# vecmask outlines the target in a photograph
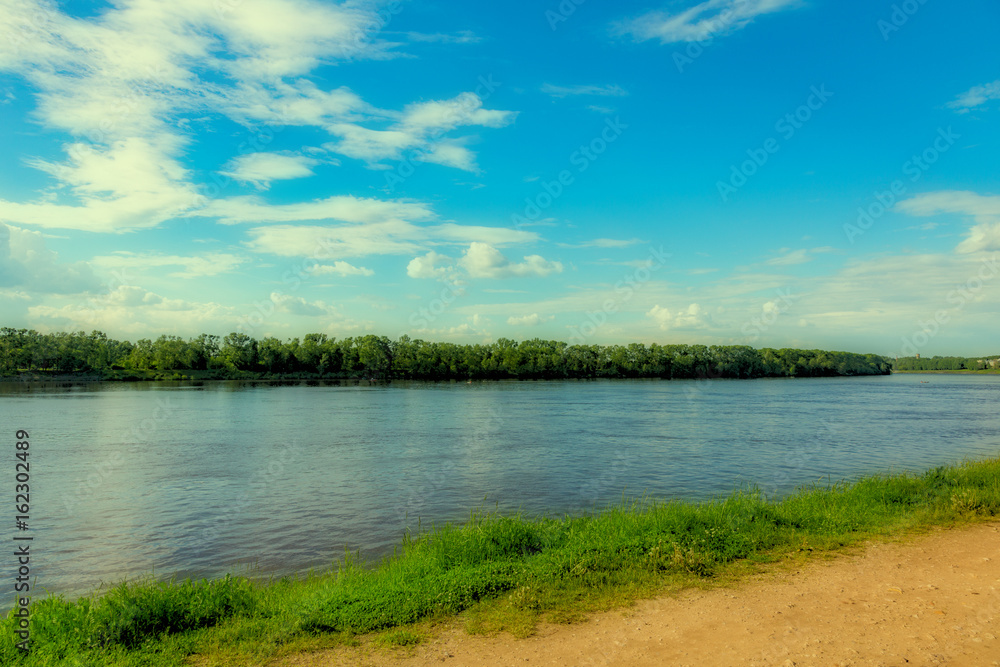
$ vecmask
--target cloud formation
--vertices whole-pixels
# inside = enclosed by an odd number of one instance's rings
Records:
[[[351,59],[388,57],[392,47],[369,29],[375,12],[350,3],[337,4],[310,0],[241,0],[237,6],[191,0],[163,3],[150,0],[125,0],[93,17],[75,18],[40,0],[3,1],[6,29],[0,42],[0,70],[21,75],[34,90],[37,108],[33,119],[43,127],[71,135],[64,160],[28,160],[28,165],[52,175],[61,197],[42,196],[25,201],[0,200],[0,217],[16,224],[107,233],[155,227],[183,215],[219,215],[228,220],[247,203],[237,196],[210,201],[185,163],[200,122],[219,115],[246,127],[247,139],[231,147],[236,156],[221,169],[224,175],[264,191],[273,180],[308,177],[318,160],[314,157],[261,151],[259,138],[291,126],[312,127],[338,140],[326,144],[330,150],[373,162],[398,156],[407,148],[422,148],[422,160],[474,172],[476,157],[451,130],[469,126],[496,128],[513,122],[515,112],[486,109],[477,93],[463,92],[448,100],[411,103],[399,111],[377,109],[345,86],[323,90],[307,77],[320,66]],[[257,221],[276,216],[288,220],[289,205],[278,206],[279,213],[266,215],[267,202],[256,202]],[[390,123],[390,129],[365,127]]]
[[[967,236],[955,249],[960,253],[968,253],[1000,250],[1000,196],[982,195],[969,191],[939,191],[919,195],[903,201],[896,205],[897,210],[916,216],[930,216],[942,213],[952,213],[972,217],[976,224],[969,229]]]
[[[1000,100],[1000,79],[995,81],[974,87],[963,93],[947,105],[950,108],[955,109],[960,113],[965,113],[971,110],[982,106],[992,100]]]
[[[555,261],[549,261],[538,255],[531,255],[524,257],[522,262],[512,262],[494,247],[488,244],[474,241],[458,261],[459,265],[466,271],[471,278],[490,278],[495,279],[517,277],[544,277],[554,273],[560,273],[563,269],[562,263]]]
[[[786,10],[798,5],[800,0],[707,0],[685,10],[674,13],[663,11],[652,11],[617,25],[617,33],[630,35],[637,41],[659,39],[662,44],[700,41],[733,33],[746,27],[758,16]]]
[[[302,178],[314,175],[311,168],[319,164],[318,160],[300,155],[261,152],[243,155],[233,159],[220,173],[241,182],[252,184],[263,191],[268,188],[273,180],[284,180]]]

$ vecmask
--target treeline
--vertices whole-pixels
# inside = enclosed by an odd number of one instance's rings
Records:
[[[1000,354],[980,358],[970,357],[939,356],[929,357],[903,357],[895,360],[893,366],[894,370],[905,371],[946,371],[969,370],[985,370],[1000,367]]]
[[[223,337],[205,334],[187,339],[167,335],[133,342],[111,339],[100,331],[44,334],[32,330],[5,328],[0,329],[0,375],[8,376],[34,372],[81,373],[113,378],[165,377],[164,373],[190,371],[200,377],[228,377],[300,375],[336,378],[415,379],[694,378],[812,377],[817,376],[889,374],[891,359],[873,354],[792,349],[756,349],[746,346],[662,345],[569,345],[563,342],[534,339],[518,342],[503,337],[494,343],[465,345],[425,341],[404,336],[395,341],[383,336],[369,335],[339,339],[316,333],[283,341],[269,336],[260,340],[235,332]]]

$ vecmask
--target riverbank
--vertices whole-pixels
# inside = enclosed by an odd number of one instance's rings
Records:
[[[1000,523],[996,522],[935,531],[890,543],[874,542],[850,557],[795,559],[730,587],[695,589],[642,601],[623,610],[596,613],[576,625],[542,623],[531,637],[470,635],[459,623],[443,624],[429,632],[427,640],[415,648],[386,650],[375,645],[296,654],[272,663],[276,667],[331,667],[344,664],[368,667],[415,667],[444,664],[454,667],[519,664],[604,665],[627,667],[694,665],[710,667],[806,665],[963,665],[977,667],[1000,664],[1000,581],[996,563],[1000,550]]]
[[[806,489],[775,503],[750,488],[706,503],[641,501],[610,508],[594,516],[530,520],[486,513],[473,514],[463,527],[445,527],[404,540],[396,556],[368,569],[348,555],[334,573],[281,580],[263,586],[237,575],[206,583],[124,583],[97,596],[69,602],[58,599],[34,600],[31,607],[32,654],[18,654],[11,641],[0,644],[0,663],[38,665],[96,662],[123,665],[263,665],[297,653],[348,645],[415,645],[425,641],[436,624],[457,622],[468,631],[529,636],[545,624],[577,622],[587,615],[675,591],[734,583],[777,564],[810,560],[873,540],[884,540],[937,526],[965,525],[992,519],[1000,513],[1000,459],[995,458],[918,474],[877,475],[851,483]],[[15,619],[7,618],[1,627],[4,637],[14,637]]]

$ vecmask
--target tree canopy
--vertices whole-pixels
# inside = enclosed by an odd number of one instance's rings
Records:
[[[0,374],[8,376],[29,372],[85,373],[119,379],[149,377],[151,372],[201,371],[199,376],[228,377],[296,375],[337,378],[400,379],[546,379],[569,378],[662,378],[666,379],[719,378],[800,377],[889,374],[892,361],[880,355],[833,351],[765,348],[758,350],[745,345],[713,346],[681,344],[571,345],[564,342],[534,338],[520,342],[505,338],[486,344],[460,344],[370,335],[338,339],[315,333],[283,341],[269,336],[259,340],[237,331],[222,337],[206,334],[187,339],[169,335],[134,342],[113,340],[100,331],[44,334],[33,330],[0,328]]]
[[[945,371],[968,370],[983,370],[1000,367],[1000,355],[992,355],[984,357],[968,357],[946,356],[920,357],[902,357],[895,360],[893,364],[893,369],[901,371]]]

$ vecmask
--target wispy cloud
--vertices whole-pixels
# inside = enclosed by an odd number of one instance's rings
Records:
[[[530,313],[532,314],[521,316],[512,316],[507,318],[507,324],[515,326],[537,326],[545,322],[553,319],[553,316],[541,316],[537,313]]]
[[[644,242],[639,238],[623,239],[598,238],[588,241],[582,242],[577,244],[559,243],[559,247],[576,248],[624,248]]]
[[[796,249],[784,248],[780,249],[778,255],[765,261],[764,264],[771,266],[788,266],[806,263],[812,261],[815,255],[833,252],[835,248],[828,246],[805,249]]]
[[[468,44],[481,42],[481,38],[471,31],[467,30],[463,30],[454,34],[438,33],[425,33],[411,32],[405,33],[406,38],[412,42],[426,42],[450,44]]]
[[[474,93],[466,92],[447,100],[436,100],[409,105],[399,114],[395,114],[395,121],[385,129],[371,129],[356,123],[333,123],[327,129],[340,140],[324,144],[324,148],[339,154],[373,163],[385,160],[400,160],[405,150],[412,152],[415,159],[469,171],[477,171],[474,154],[463,145],[461,140],[444,138],[445,134],[459,127],[472,126],[499,128],[514,122],[517,112],[485,109],[481,98]]]
[[[940,191],[918,195],[898,203],[895,209],[908,214],[918,216],[930,216],[942,213],[952,213],[972,217],[976,224],[970,228],[967,237],[956,247],[956,251],[962,253],[1000,250],[1000,196],[992,195],[982,195],[969,191]]]
[[[226,253],[214,253],[198,256],[161,255],[150,253],[137,253],[122,251],[110,255],[93,257],[90,262],[95,265],[111,271],[124,268],[142,270],[158,267],[181,267],[181,270],[169,273],[169,277],[189,279],[220,275],[231,271],[245,262],[246,258]]]
[[[545,83],[541,88],[542,92],[552,96],[560,98],[570,96],[598,96],[621,97],[628,94],[624,89],[617,85],[584,85],[562,86]]]
[[[232,160],[221,173],[238,181],[255,185],[259,189],[267,189],[273,180],[282,180],[302,178],[313,175],[312,167],[318,165],[319,161],[310,157],[277,153],[260,152],[240,156]]]
[[[699,41],[736,32],[750,24],[758,16],[790,9],[799,4],[799,0],[708,0],[680,12],[652,11],[617,25],[615,30],[618,34],[631,35],[637,42],[658,38],[662,44]]]
[[[991,100],[1000,100],[1000,78],[998,80],[971,88],[960,95],[954,100],[946,105],[950,108],[955,109],[960,113],[965,113],[972,109],[980,107],[984,105]]]
[[[314,266],[310,269],[310,273],[317,275],[327,275],[350,276],[355,275],[366,276],[370,276],[374,275],[374,271],[365,267],[361,267],[355,266],[347,262],[338,260],[329,265],[325,264],[319,264]]]

